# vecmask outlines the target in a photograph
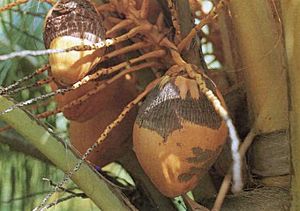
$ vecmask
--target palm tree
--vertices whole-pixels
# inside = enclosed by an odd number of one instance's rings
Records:
[[[264,0],[242,1],[231,0],[219,14],[218,19],[214,19],[198,34],[201,38],[201,44],[196,42],[195,47],[184,53],[185,59],[189,62],[205,68],[207,73],[216,83],[222,92],[240,135],[244,142],[242,150],[246,150],[251,146],[244,161],[244,182],[246,191],[238,195],[229,194],[223,203],[223,198],[227,192],[231,177],[227,170],[230,166],[231,156],[226,147],[209,174],[202,178],[198,186],[193,192],[193,198],[199,203],[218,210],[222,204],[224,210],[295,210],[299,207],[298,156],[298,118],[297,75],[298,63],[297,56],[299,41],[297,20],[298,6],[296,1],[284,1]],[[1,116],[0,118],[15,128],[26,140],[22,138],[13,131],[1,133],[1,161],[6,164],[0,166],[4,176],[0,180],[1,188],[0,199],[6,203],[0,203],[0,209],[23,210],[31,209],[39,203],[44,195],[38,193],[52,190],[47,183],[40,180],[44,176],[56,181],[64,175],[52,165],[52,163],[67,173],[78,159],[71,149],[65,149],[63,145],[68,136],[66,132],[68,122],[61,114],[48,117],[42,126],[21,110],[16,109],[9,113]],[[31,1],[1,13],[0,44],[1,54],[29,49],[39,50],[44,48],[42,40],[43,20],[51,4]],[[73,180],[98,207],[118,210],[131,208],[130,203],[124,204],[119,192],[107,185],[87,164],[83,164]],[[47,57],[26,57],[0,61],[0,83],[5,87],[28,74],[47,62]],[[178,21],[184,37],[191,31],[193,19],[197,24],[207,13],[206,8],[218,1],[175,1]],[[140,181],[148,191],[146,198],[152,198],[152,204],[159,205],[161,210],[175,209],[170,201],[157,192],[141,170],[135,166],[127,165],[127,169],[135,181]],[[23,101],[50,93],[52,89],[46,85],[34,89],[18,91],[12,95],[15,101]],[[81,206],[91,206],[91,209],[98,209],[90,202],[74,199],[66,203],[60,203],[61,209],[77,209]],[[166,22],[172,24],[171,14],[174,12],[168,7],[168,1],[158,0],[165,13]],[[33,114],[53,109],[56,104],[47,102],[37,109],[32,109]],[[119,161],[125,166],[135,159],[134,154],[130,153]],[[1,97],[1,111],[13,104]],[[138,76],[141,80],[148,81],[149,72]],[[47,133],[46,146],[41,143],[42,135]],[[30,80],[33,81],[46,77],[41,75]],[[183,202],[177,203],[177,209],[182,209]],[[3,1],[0,6],[7,5],[10,1]],[[29,142],[43,153],[33,149]],[[193,207],[190,202],[185,201],[187,206]],[[76,188],[73,182],[68,188]],[[125,179],[131,179],[126,173]],[[202,45],[203,55],[199,50]],[[224,183],[220,184],[225,175]],[[218,193],[217,200],[213,197]],[[34,197],[28,196],[35,193]]]

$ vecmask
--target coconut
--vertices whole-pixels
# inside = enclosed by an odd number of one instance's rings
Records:
[[[96,94],[91,96],[84,101],[81,101],[80,103],[65,109],[63,110],[64,115],[67,119],[82,122],[86,121],[93,117],[94,117],[95,113],[96,113],[104,109],[101,103],[106,98],[104,94],[108,94],[114,91],[113,89],[109,90],[107,89],[103,94],[102,90]],[[74,90],[70,91],[66,93],[55,96],[55,100],[57,103],[59,108],[63,107],[68,104],[85,95],[90,91],[91,91],[96,88],[97,84],[96,82],[90,82]],[[57,90],[57,85],[54,83],[52,83],[51,86],[53,90]]]
[[[137,92],[135,88],[135,81],[122,78],[109,86],[100,92],[87,103],[91,109],[89,112],[90,118],[84,122],[70,121],[69,133],[72,145],[82,154],[97,141],[101,134],[108,125],[116,119],[126,105],[136,96]],[[102,143],[89,155],[87,160],[97,166],[101,167],[119,158],[127,151],[131,149],[132,145],[131,139],[133,127],[137,112],[137,108],[129,112],[122,122],[115,128],[112,131],[103,143]],[[86,115],[88,113],[82,113]],[[74,114],[75,110],[73,110]]]
[[[89,0],[61,0],[56,3],[48,13],[45,21],[44,32],[44,40],[46,48],[57,49],[65,49],[76,46],[83,45],[91,45],[105,39],[105,30],[102,24],[102,18],[95,8],[95,7]],[[73,51],[65,53],[55,54],[51,54],[49,57],[49,61],[51,68],[51,73],[55,80],[55,82],[61,85],[69,85],[74,83],[81,79],[99,62],[104,51],[102,48],[97,50],[81,51]]]
[[[173,77],[166,83],[159,85],[150,92],[140,108],[134,125],[133,136],[133,147],[139,161],[145,172],[161,193],[169,197],[175,197],[187,192],[194,188],[197,184],[202,175],[204,175],[215,161],[220,153],[228,135],[228,131],[224,122],[215,111],[212,105],[205,96],[201,93],[195,80],[190,79],[184,76]],[[214,92],[225,107],[224,100],[214,84],[209,78],[205,77],[205,81],[208,88]]]

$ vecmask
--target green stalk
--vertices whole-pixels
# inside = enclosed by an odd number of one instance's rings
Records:
[[[79,160],[79,156],[74,151],[72,147],[62,141],[55,138],[41,125],[22,110],[20,109],[16,109],[6,114],[0,116],[0,119],[13,127],[21,135],[33,145],[61,170],[67,172],[73,168]],[[72,179],[101,210],[130,210],[121,196],[117,191],[113,189],[103,180],[99,176],[88,164],[84,163],[81,167],[79,171],[75,173]],[[1,111],[13,105],[12,102],[3,97],[0,97],[0,109]]]

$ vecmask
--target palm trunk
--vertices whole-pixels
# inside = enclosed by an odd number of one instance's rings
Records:
[[[300,74],[299,76],[300,64],[299,58],[300,52],[300,28],[299,24],[300,18],[300,2],[296,0],[291,1],[281,1],[282,5],[283,15],[283,19],[285,35],[285,40],[287,52],[288,64],[288,69],[289,95],[288,95],[290,102],[289,113],[290,135],[291,146],[293,175],[292,176],[292,197],[291,210],[300,210],[300,141],[300,131],[299,127],[300,121],[300,97],[299,93],[300,87]]]
[[[251,174],[260,178],[257,182],[271,188],[254,191],[250,195],[246,193],[239,196],[229,197],[224,206],[224,210],[230,210],[233,204],[239,205],[235,210],[261,210],[263,203],[273,204],[275,206],[265,206],[271,208],[265,210],[288,210],[289,200],[287,191],[277,191],[280,197],[274,196],[273,192],[277,186],[282,187],[289,188],[290,171],[290,146],[288,135],[288,99],[287,95],[286,56],[284,45],[282,29],[280,22],[280,12],[273,1],[268,1],[254,0],[252,1],[230,1],[229,5],[232,19],[224,21],[229,29],[228,33],[234,34],[233,39],[227,39],[230,43],[224,44],[225,52],[238,52],[239,56],[233,55],[234,59],[229,57],[229,62],[226,66],[237,70],[238,71],[243,71],[250,119],[250,124],[258,133],[251,147],[249,155],[249,161]],[[257,203],[257,207],[250,204],[243,200],[244,195]],[[269,202],[259,200],[262,194],[268,195]]]

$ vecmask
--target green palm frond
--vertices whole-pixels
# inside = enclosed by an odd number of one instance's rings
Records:
[[[50,7],[44,3],[38,3],[34,1],[31,1],[28,3],[20,6],[11,10],[5,11],[0,14],[0,54],[5,54],[16,51],[23,50],[31,49],[32,50],[43,49],[44,47],[42,36],[43,26],[43,18]],[[0,85],[5,85],[11,83],[14,79],[22,77],[33,71],[36,68],[47,62],[47,57],[27,57],[22,59],[18,58],[0,63]],[[0,5],[4,5],[12,1],[3,1]],[[38,16],[32,14],[38,14]]]

